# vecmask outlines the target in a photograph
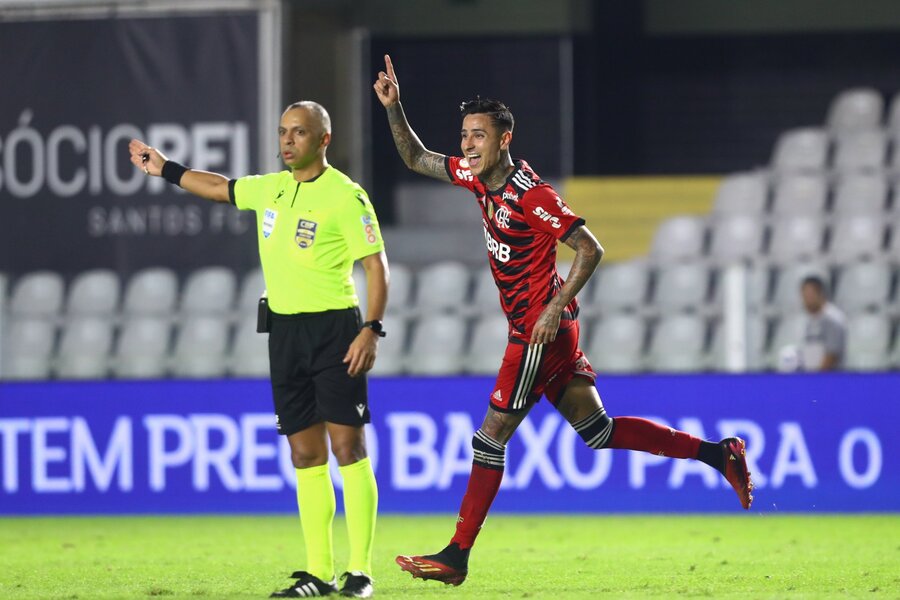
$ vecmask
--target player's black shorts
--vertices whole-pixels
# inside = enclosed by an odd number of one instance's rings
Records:
[[[342,362],[352,342],[360,331],[361,319],[357,308],[291,315],[272,314],[269,342],[270,370],[278,432],[283,435],[291,435],[323,421],[350,426],[361,426],[371,421],[367,398],[367,383],[364,375],[353,378],[346,373],[349,365]]]

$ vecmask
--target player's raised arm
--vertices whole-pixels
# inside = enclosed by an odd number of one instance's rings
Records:
[[[399,84],[390,57],[385,54],[385,71],[380,71],[373,86],[377,96],[386,110],[394,141],[399,154],[408,168],[418,173],[444,181],[448,181],[448,177],[445,167],[445,155],[427,150],[410,126],[405,116],[400,100]]]
[[[203,171],[193,170],[170,160],[156,149],[139,140],[133,139],[129,144],[130,159],[133,164],[143,170],[149,176],[159,176],[195,195],[218,202],[229,202],[228,178],[219,174]]]

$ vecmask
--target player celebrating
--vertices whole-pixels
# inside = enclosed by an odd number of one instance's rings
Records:
[[[578,345],[577,294],[591,276],[604,251],[581,217],[575,215],[550,185],[546,184],[524,160],[512,160],[509,149],[513,136],[514,118],[502,102],[478,98],[462,104],[461,157],[449,157],[427,150],[409,126],[400,102],[400,87],[389,56],[385,56],[385,71],[379,72],[373,87],[386,112],[397,149],[408,169],[473,191],[480,208],[491,269],[499,291],[501,305],[509,321],[509,340],[484,421],[473,437],[473,465],[450,545],[434,555],[397,557],[396,562],[415,577],[459,585],[467,577],[469,553],[500,486],[504,469],[506,444],[539,397],[544,394],[592,449],[611,448],[637,450],[670,457],[697,459],[720,471],[737,493],[743,508],[750,508],[752,485],[744,454],[744,440],[730,437],[715,444],[638,417],[608,417],[594,384],[595,373]],[[556,241],[564,242],[576,252],[569,276],[563,283],[556,270]]]

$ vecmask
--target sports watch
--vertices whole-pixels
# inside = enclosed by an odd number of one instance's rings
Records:
[[[372,321],[367,321],[362,324],[362,328],[369,328],[373,330],[379,337],[385,337],[386,333],[383,329],[383,322],[380,320],[370,320]]]

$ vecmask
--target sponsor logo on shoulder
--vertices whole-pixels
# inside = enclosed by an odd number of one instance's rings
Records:
[[[514,192],[504,191],[502,198],[505,202],[506,201],[518,202],[519,198],[518,194]]]
[[[364,235],[366,236],[366,241],[370,244],[374,244],[377,242],[377,238],[375,235],[372,216],[365,215],[361,217],[361,221],[363,226]]]
[[[262,223],[262,231],[263,237],[267,239],[272,234],[277,216],[277,211],[267,208],[264,212]]]
[[[465,159],[461,159],[458,164],[460,168],[456,169],[455,173],[458,179],[466,181],[473,181],[474,178],[469,167],[469,162]]]
[[[543,221],[547,222],[554,228],[559,229],[561,225],[558,218],[545,210],[541,206],[536,206],[532,213]]]

